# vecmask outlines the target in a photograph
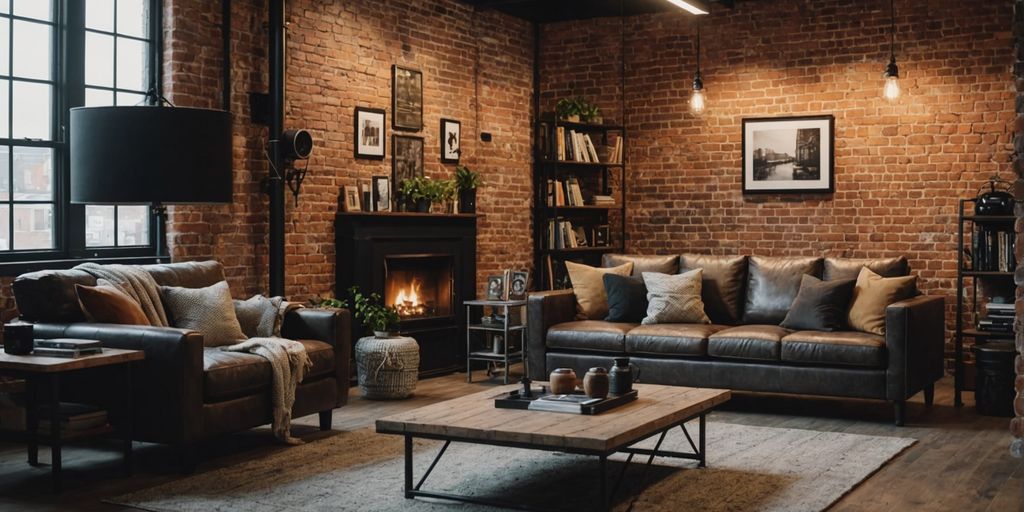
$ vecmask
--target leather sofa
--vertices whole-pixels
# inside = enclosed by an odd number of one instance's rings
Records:
[[[65,337],[101,340],[105,347],[145,351],[145,358],[135,372],[133,391],[135,411],[133,436],[134,440],[182,446],[187,462],[191,459],[195,443],[222,434],[239,431],[270,423],[272,419],[271,398],[271,366],[264,358],[248,353],[225,352],[214,348],[204,348],[203,337],[199,332],[176,328],[90,323],[86,321],[77,299],[74,284],[96,285],[94,276],[78,270],[47,270],[25,274],[16,278],[12,286],[22,320],[33,323],[37,338]],[[349,385],[350,315],[347,310],[300,309],[289,312],[283,320],[281,336],[301,341],[305,345],[313,366],[297,389],[293,418],[319,413],[320,429],[330,429],[332,410],[347,403]],[[214,261],[143,265],[160,286],[205,287],[224,280],[223,266]],[[98,385],[110,372],[93,371],[76,375],[74,383],[62,385],[62,399],[104,405],[105,396]]]
[[[923,390],[926,404],[932,404],[935,383],[944,373],[944,298],[920,295],[892,304],[885,310],[885,336],[859,332],[792,331],[779,326],[797,293],[803,273],[827,280],[856,278],[863,266],[887,278],[910,274],[906,258],[858,259],[782,257],[685,255],[654,256],[606,254],[601,264],[607,268],[632,260],[635,277],[646,271],[672,273],[703,268],[702,298],[712,325],[680,324],[645,325],[576,319],[575,298],[571,289],[531,293],[528,299],[528,369],[531,379],[545,380],[552,369],[570,366],[581,376],[590,366],[610,366],[613,357],[627,356],[640,368],[642,382],[699,387],[712,387],[759,392],[788,393],[886,400],[894,404],[896,425],[904,423],[906,400]]]

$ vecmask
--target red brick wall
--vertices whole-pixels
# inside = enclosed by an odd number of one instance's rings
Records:
[[[317,141],[297,207],[288,195],[286,226],[286,294],[297,299],[333,294],[335,252],[333,223],[339,188],[376,175],[391,175],[390,153],[384,161],[353,159],[353,108],[359,105],[387,109],[390,126],[391,64],[402,64],[424,72],[424,128],[417,135],[425,137],[425,171],[429,177],[450,177],[455,165],[440,163],[438,134],[440,117],[461,120],[463,163],[480,172],[486,185],[479,192],[478,280],[505,267],[526,268],[533,262],[529,216],[525,216],[531,197],[530,119],[532,92],[533,37],[529,23],[497,13],[479,13],[455,0],[326,2],[313,0],[287,1],[288,36],[286,126],[307,128]],[[232,83],[235,120],[235,200],[231,206],[174,207],[169,232],[175,260],[216,258],[224,263],[235,296],[267,291],[267,201],[258,184],[268,173],[263,151],[267,128],[252,123],[247,93],[266,90],[266,2],[262,1],[234,2],[232,29]],[[165,0],[165,78],[167,96],[177,105],[217,107],[220,100],[219,3],[196,0]],[[481,131],[492,132],[494,141],[485,144],[478,139]],[[391,151],[391,131],[388,127],[387,151]]]
[[[628,221],[629,251],[644,253],[696,252],[717,254],[816,255],[855,257],[908,256],[925,292],[947,297],[947,325],[952,327],[955,300],[957,200],[973,196],[984,180],[995,173],[1012,176],[1009,163],[1014,116],[1012,1],[909,0],[897,2],[897,54],[904,96],[894,105],[883,100],[881,74],[888,60],[889,3],[855,0],[775,1],[740,1],[734,10],[719,8],[703,20],[703,72],[709,107],[701,118],[689,113],[687,103],[695,65],[696,19],[680,12],[629,18],[626,23],[626,122],[629,138]],[[745,117],[833,114],[836,118],[834,195],[744,196],[741,192],[741,120]],[[582,94],[594,98],[603,110],[619,111],[620,23],[617,19],[548,24],[542,31],[542,105],[549,111],[559,97]]]

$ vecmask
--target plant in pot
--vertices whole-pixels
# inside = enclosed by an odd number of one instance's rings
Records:
[[[430,204],[430,199],[426,196],[427,179],[423,177],[415,177],[402,180],[399,184],[399,193],[402,198],[402,203],[405,211],[429,212]]]
[[[395,336],[399,327],[400,317],[396,308],[384,305],[381,296],[375,292],[368,295],[362,293],[357,286],[352,286],[348,291],[352,301],[355,317],[360,320],[364,326],[372,330],[376,338],[390,338]]]
[[[556,114],[559,119],[571,122],[579,122],[580,116],[579,99],[575,98],[571,99],[567,98],[561,98],[556,104]]]
[[[600,124],[604,121],[601,116],[600,109],[595,105],[589,103],[584,100],[579,100],[583,103],[580,106],[580,117],[582,122]]]
[[[443,213],[454,213],[454,199],[457,192],[457,185],[455,179],[448,179],[444,180],[432,180],[428,191],[433,205],[443,205]]]
[[[471,170],[467,166],[457,165],[455,173],[455,181],[459,195],[459,213],[475,213],[477,189],[482,183],[479,174]]]

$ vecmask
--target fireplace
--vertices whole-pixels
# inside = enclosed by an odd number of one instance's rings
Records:
[[[420,376],[446,375],[465,366],[465,308],[461,307],[463,301],[476,297],[476,217],[472,215],[439,215],[435,214],[342,212],[336,216],[336,290],[344,291],[354,284],[367,293],[375,292],[382,296],[386,304],[395,306],[401,317],[400,333],[416,338],[421,350]],[[366,330],[353,321],[353,340],[366,335]]]

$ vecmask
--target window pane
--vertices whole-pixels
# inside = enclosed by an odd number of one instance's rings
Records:
[[[20,16],[48,21],[52,20],[52,0],[14,0],[14,14]]]
[[[13,95],[14,99],[13,116],[13,138],[29,138],[51,140],[51,121],[52,89],[51,85],[15,81]]]
[[[116,68],[117,88],[141,91],[147,91],[148,76],[148,43],[124,38],[117,38],[117,63]]]
[[[8,205],[0,205],[0,250],[11,250],[9,236],[10,232],[9,215],[10,211]]]
[[[114,224],[115,206],[87,205],[85,209],[86,213],[86,226],[85,241],[87,247],[92,247],[113,246],[115,242]]]
[[[15,146],[13,164],[14,200],[28,200],[45,201],[52,200],[53,180],[53,148],[20,147]]]
[[[86,19],[85,24],[86,28],[110,32],[114,32],[114,0],[87,0],[85,7]]]
[[[14,25],[14,52],[13,75],[20,77],[47,80],[51,78],[51,52],[52,28],[48,25],[37,23],[15,20]]]
[[[10,0],[0,0],[0,13],[7,14],[10,12],[9,9]]]
[[[0,74],[5,75],[9,75],[10,71],[9,66],[10,54],[9,56],[10,42],[10,21],[7,17],[0,19]]]
[[[9,181],[9,146],[0,146],[0,201],[4,201],[9,200],[9,194],[10,190]]]
[[[0,80],[0,137],[7,138],[9,135],[9,94],[10,80]]]
[[[112,91],[103,90],[90,88],[86,88],[85,93],[85,106],[89,107],[100,106],[114,106],[114,95]]]
[[[49,249],[53,247],[53,205],[47,204],[33,204],[29,205],[14,205],[14,250],[41,249]]]
[[[144,104],[145,95],[141,94],[122,92],[118,92],[116,97],[117,105],[120,106],[134,106]]]
[[[117,237],[117,244],[120,246],[140,246],[149,244],[149,207],[145,205],[121,205],[117,207],[118,230]]]
[[[148,38],[148,0],[119,0],[117,3],[117,33],[139,37]]]
[[[90,32],[86,32],[85,41],[85,84],[112,87],[114,74],[114,47],[113,36],[109,36]]]

